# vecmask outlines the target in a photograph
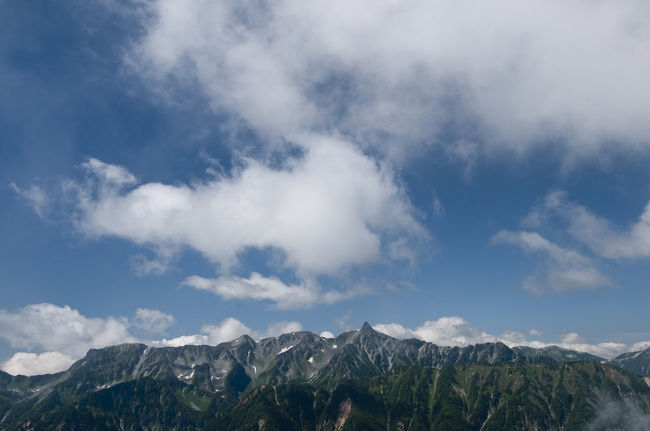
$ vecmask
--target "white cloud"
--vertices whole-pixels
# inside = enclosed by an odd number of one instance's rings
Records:
[[[148,342],[148,344],[157,347],[178,347],[188,345],[205,345],[209,344],[207,335],[199,334],[189,335],[181,336],[170,339],[164,338],[160,340],[153,340]]]
[[[112,236],[124,238],[157,250],[175,250],[182,246],[191,246],[226,271],[237,263],[237,255],[251,247],[261,249],[280,249],[286,256],[286,265],[302,273],[321,274],[378,261],[382,255],[383,246],[399,236],[413,238],[427,236],[412,214],[413,210],[404,193],[395,183],[393,173],[387,166],[378,164],[344,141],[311,136],[302,137],[311,143],[302,158],[287,160],[283,168],[274,169],[252,160],[243,160],[244,165],[234,171],[232,177],[223,177],[190,186],[149,183],[125,190],[104,181],[106,166],[102,164],[101,177],[94,177],[100,191],[96,194],[89,185],[78,185],[78,227],[89,236]],[[114,183],[124,184],[133,177],[117,166]]]
[[[527,224],[543,226],[553,216],[559,217],[568,224],[567,231],[570,235],[590,248],[593,252],[602,257],[611,259],[632,258],[650,258],[650,201],[646,206],[636,222],[632,223],[625,229],[620,229],[607,220],[594,214],[585,207],[570,201],[565,191],[553,191],[547,195],[543,202],[532,210],[525,220]]]
[[[129,324],[127,319],[111,317],[105,319],[97,318],[88,318],[68,306],[61,307],[51,304],[43,303],[29,305],[13,313],[5,310],[0,310],[0,336],[9,342],[12,347],[17,348],[40,349],[59,352],[71,357],[77,358],[83,356],[88,349],[126,342],[131,342],[135,341],[128,331]]]
[[[266,337],[276,337],[285,333],[296,332],[302,330],[302,323],[294,321],[271,322],[265,331],[256,331],[251,329],[240,321],[232,317],[228,317],[219,323],[215,324],[204,325],[201,329],[201,334],[182,336],[171,339],[165,339],[152,341],[147,344],[159,347],[176,347],[186,345],[215,345],[234,340],[243,335],[248,335],[255,339],[260,339]]]
[[[650,340],[646,341],[643,341],[637,342],[632,345],[630,349],[632,352],[644,350],[650,348]]]
[[[373,325],[373,329],[400,339],[413,338],[418,338],[438,345],[449,346],[466,346],[466,345],[496,341],[496,338],[484,332],[478,330],[467,321],[459,317],[453,316],[449,317],[443,317],[434,321],[427,321],[421,326],[415,329],[409,329],[399,324],[394,323]]]
[[[650,61],[643,53],[650,49],[650,32],[644,18],[650,13],[650,5],[643,1],[536,1],[524,3],[514,0],[456,2],[448,0],[422,2],[360,1],[307,2],[298,0],[283,0],[261,5],[257,2],[160,0],[152,4],[153,19],[146,20],[146,35],[131,57],[148,76],[181,75],[181,82],[195,79],[208,96],[216,111],[233,113],[261,132],[278,135],[307,130],[335,129],[386,146],[387,153],[404,153],[404,147],[413,142],[435,142],[442,131],[451,129],[462,140],[480,136],[482,146],[526,149],[537,141],[564,139],[571,153],[595,155],[612,141],[627,149],[648,151],[650,87],[645,84]]]
[[[163,333],[175,320],[171,315],[152,309],[138,308],[131,322],[124,317],[90,318],[67,306],[62,307],[45,303],[29,305],[12,313],[5,310],[0,310],[0,337],[8,341],[13,348],[31,350],[17,352],[8,360],[0,365],[1,369],[11,374],[21,374],[30,375],[62,371],[68,368],[72,363],[85,355],[89,349],[130,342],[139,342],[158,347],[174,347],[186,345],[216,345],[223,342],[231,341],[243,335],[249,335],[257,339],[302,330],[301,322],[294,321],[273,322],[263,331],[252,330],[240,321],[232,317],[226,318],[217,324],[207,324],[202,327],[199,334],[183,335],[169,339],[147,340],[136,337],[130,331],[135,328],[151,333]]]
[[[238,299],[269,300],[275,302],[279,308],[285,309],[306,307],[316,302],[319,295],[318,288],[312,284],[288,285],[273,277],[264,277],[257,273],[252,273],[248,279],[233,276],[214,279],[208,279],[196,276],[190,277],[183,281],[183,285],[190,286],[199,290],[209,291],[225,299]]]
[[[201,328],[201,332],[206,333],[208,337],[208,343],[215,345],[224,342],[233,340],[243,335],[250,335],[253,331],[237,319],[230,317],[225,319],[219,325],[205,325]]]
[[[320,333],[320,336],[324,338],[335,338],[334,334],[332,332],[328,331],[324,331]]]
[[[270,337],[276,337],[283,334],[302,331],[302,323],[295,321],[283,321],[281,322],[276,322],[269,325],[266,331],[265,336]]]
[[[175,320],[173,316],[154,309],[142,308],[137,308],[134,320],[133,325],[147,332],[151,333],[164,334],[167,328],[175,322]]]
[[[135,342],[136,338],[130,334],[128,319],[119,317],[97,318],[88,318],[68,306],[61,307],[51,304],[44,303],[29,305],[14,312],[0,310],[0,337],[6,340],[15,349],[45,351],[39,354],[28,352],[16,352],[1,368],[10,373],[34,374],[55,372],[64,370],[75,360],[80,358],[90,349],[128,342]]]
[[[226,300],[239,299],[245,299],[259,301],[265,300],[272,301],[278,309],[290,309],[305,308],[318,303],[335,303],[368,292],[362,288],[351,289],[347,291],[323,291],[314,281],[304,281],[298,284],[286,284],[277,278],[273,277],[265,277],[257,273],[252,273],[249,278],[232,276],[209,279],[197,276],[191,276],[184,280],[182,284],[188,286],[213,293]]]
[[[75,359],[59,352],[45,352],[40,354],[21,352],[17,352],[8,360],[2,366],[2,370],[13,375],[28,375],[26,376],[55,373],[64,370],[74,363]]]
[[[112,186],[117,186],[119,187],[134,184],[138,181],[135,176],[129,172],[124,167],[108,164],[94,158],[89,158],[86,162],[82,163],[82,167],[90,174],[99,179],[101,184],[107,187]]]
[[[475,344],[500,341],[511,347],[518,346],[527,346],[535,348],[542,348],[550,346],[558,346],[562,348],[588,353],[605,358],[612,358],[624,352],[642,350],[646,345],[650,347],[650,342],[640,342],[629,346],[623,343],[609,342],[594,344],[586,343],[583,337],[574,332],[567,333],[557,342],[545,342],[537,340],[528,340],[524,333],[517,331],[507,331],[499,336],[495,336],[480,330],[461,317],[451,316],[453,317],[443,317],[434,321],[428,321],[419,327],[410,329],[398,323],[379,324],[373,325],[373,329],[399,339],[416,338],[442,346],[464,346]],[[530,335],[535,336],[540,335],[531,332]]]
[[[540,267],[541,276],[529,276],[524,280],[523,288],[533,294],[542,294],[549,290],[557,292],[579,289],[592,289],[612,285],[611,280],[600,272],[592,260],[584,256],[577,251],[564,248],[546,239],[536,232],[520,231],[515,232],[502,230],[492,237],[492,242],[517,246],[528,252],[542,253],[546,258],[544,265]]]

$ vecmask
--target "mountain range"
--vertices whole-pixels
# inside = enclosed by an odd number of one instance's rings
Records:
[[[415,339],[399,340],[378,332],[366,323],[360,330],[346,332],[335,338],[324,338],[309,332],[296,332],[256,341],[247,336],[215,346],[152,347],[141,344],[126,344],[91,350],[65,372],[38,376],[13,376],[0,372],[0,429],[142,430],[239,429],[263,430],[426,429],[458,429],[477,430],[500,429],[582,429],[595,419],[604,404],[616,402],[638,411],[642,418],[650,409],[650,350],[624,354],[612,360],[560,348],[509,347],[499,342],[459,347],[440,346]]]

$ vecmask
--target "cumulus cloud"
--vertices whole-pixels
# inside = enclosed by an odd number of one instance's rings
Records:
[[[290,0],[267,2],[161,0],[151,3],[151,19],[146,20],[144,36],[130,56],[147,77],[182,76],[181,82],[197,81],[217,112],[230,112],[260,132],[281,136],[294,131],[336,129],[399,154],[411,143],[436,142],[443,131],[471,143],[479,136],[481,147],[523,150],[541,140],[563,140],[573,155],[597,154],[604,146],[617,141],[626,148],[647,151],[650,126],[646,120],[650,109],[650,88],[645,84],[649,61],[642,53],[650,50],[650,32],[644,18],[650,11],[646,1],[536,1],[524,4],[515,0],[455,2],[447,0],[402,3],[389,0],[350,2],[340,0],[325,3]]]
[[[320,333],[320,336],[324,338],[335,338],[334,334],[332,332],[328,331],[324,331]]]
[[[51,304],[43,303],[29,305],[13,313],[5,310],[0,310],[0,336],[9,342],[12,347],[32,349],[36,348],[48,351],[57,351],[76,358],[80,357],[85,354],[88,349],[126,342],[136,341],[129,333],[129,324],[126,318],[109,317],[105,319],[97,318],[88,318],[68,306],[61,307]]]
[[[266,331],[265,336],[271,337],[275,337],[283,334],[302,331],[302,323],[295,321],[283,321],[281,322],[276,322],[269,325]]]
[[[530,276],[524,280],[523,288],[531,293],[538,295],[549,291],[560,292],[578,289],[592,289],[612,285],[612,281],[600,271],[592,260],[576,251],[562,247],[548,240],[536,232],[528,231],[507,231],[503,230],[492,236],[492,242],[517,246],[529,253],[541,253],[546,259],[543,265],[538,269],[541,275]]]
[[[150,333],[164,334],[167,328],[176,321],[172,315],[164,313],[158,310],[143,308],[137,308],[134,320],[133,325],[140,329]]]
[[[650,340],[646,340],[648,341],[642,341],[635,343],[631,346],[630,351],[634,351],[632,352],[644,350],[650,348]]]
[[[314,281],[305,281],[298,284],[286,284],[276,277],[265,277],[257,273],[252,273],[249,278],[232,276],[209,279],[197,276],[191,276],[184,280],[182,284],[200,290],[208,291],[228,300],[235,299],[243,299],[259,301],[264,300],[272,301],[278,309],[288,309],[305,308],[318,303],[335,303],[359,295],[367,293],[366,289],[358,288],[345,291],[329,290],[324,291]]]
[[[416,338],[442,346],[465,346],[474,344],[500,341],[511,347],[518,346],[526,346],[536,348],[542,348],[550,346],[556,346],[566,349],[589,353],[604,358],[612,358],[624,352],[639,350],[646,345],[650,346],[649,342],[640,342],[630,346],[622,343],[608,342],[589,344],[579,334],[572,332],[565,334],[556,342],[546,342],[538,340],[529,340],[524,333],[517,331],[507,331],[498,336],[490,334],[480,330],[463,318],[455,316],[442,317],[434,321],[428,321],[413,330],[397,323],[382,323],[373,325],[373,329],[399,339]],[[541,334],[537,333],[529,332],[530,336],[537,336]]]
[[[121,237],[160,250],[171,250],[183,246],[193,247],[226,271],[237,262],[237,254],[248,248],[276,248],[286,253],[286,264],[303,273],[327,273],[353,265],[360,265],[379,260],[382,253],[382,240],[389,243],[391,236],[421,234],[423,229],[412,214],[412,209],[402,190],[394,183],[393,172],[386,166],[378,165],[345,141],[312,136],[307,138],[313,143],[302,158],[289,160],[283,169],[276,170],[253,160],[245,160],[245,165],[230,177],[224,177],[190,186],[149,183],[125,190],[111,185],[130,183],[132,177],[119,167],[110,177],[106,172],[112,172],[104,165],[97,171],[94,164],[88,166],[101,192],[93,194],[83,185],[78,204],[78,227],[88,235]]]
[[[302,330],[302,323],[294,321],[271,322],[265,331],[256,331],[251,329],[235,318],[229,317],[217,324],[204,325],[201,329],[201,334],[182,336],[171,339],[156,340],[149,343],[154,346],[165,347],[176,347],[186,345],[216,345],[225,342],[231,341],[243,335],[247,335],[257,339],[268,337],[275,337],[285,333],[296,332]]]
[[[295,321],[271,322],[265,330],[259,331],[253,330],[235,318],[229,317],[216,324],[207,324],[202,326],[199,334],[184,335],[168,339],[152,340],[134,335],[133,329],[141,330],[151,334],[164,332],[176,320],[170,315],[154,309],[138,308],[132,320],[122,317],[90,318],[67,306],[62,307],[52,304],[43,303],[29,305],[14,312],[0,310],[0,337],[6,340],[15,349],[25,349],[30,351],[20,351],[0,365],[1,369],[8,373],[30,375],[62,371],[68,368],[72,363],[85,355],[89,349],[102,347],[129,342],[139,342],[158,347],[174,347],[186,345],[216,345],[246,335],[259,339],[302,330],[302,323]]]
[[[217,344],[228,341],[232,341],[242,335],[249,335],[252,333],[251,329],[238,320],[231,317],[224,319],[219,325],[204,325],[200,331],[207,334],[209,344]]]
[[[623,259],[646,258],[650,257],[650,201],[645,207],[638,220],[626,227],[622,228],[615,226],[609,221],[593,213],[585,207],[570,201],[566,192],[562,191],[553,191],[546,196],[542,203],[534,208],[525,219],[526,223],[532,226],[543,226],[553,217],[558,217],[567,224],[567,232],[575,239],[587,246],[596,254],[604,258],[615,259]]]
[[[50,373],[64,370],[75,360],[81,358],[90,348],[98,348],[120,343],[137,341],[129,331],[128,319],[119,317],[97,318],[88,318],[68,306],[62,307],[46,303],[29,305],[14,312],[0,310],[0,337],[6,340],[14,349],[40,350],[44,353],[16,352],[2,367],[6,372],[25,374]]]
[[[75,359],[59,352],[46,352],[39,354],[23,352],[17,352],[8,360],[2,366],[3,371],[13,375],[28,375],[26,376],[45,374],[50,374],[64,370],[74,363]]]
[[[496,337],[490,335],[477,329],[467,321],[459,317],[452,316],[450,317],[443,317],[434,321],[427,321],[422,325],[415,329],[410,329],[395,323],[374,325],[373,328],[378,331],[400,339],[413,338],[418,338],[438,345],[449,346],[466,346],[472,344],[491,342],[496,341]]]
[[[188,345],[205,345],[209,344],[208,340],[208,336],[204,334],[195,334],[193,335],[188,335],[180,336],[170,339],[164,338],[160,340],[153,340],[148,342],[148,344],[157,347],[178,347]]]
[[[300,142],[309,142],[308,146],[300,146],[302,155],[287,158],[279,167],[271,167],[262,162],[244,158],[231,175],[214,177],[191,185],[140,184],[125,168],[90,159],[83,166],[88,175],[85,182],[67,184],[76,200],[75,222],[80,231],[89,237],[119,237],[150,248],[155,258],[136,257],[134,263],[140,273],[162,272],[170,265],[175,254],[184,247],[194,248],[218,266],[223,276],[210,280],[197,276],[186,279],[185,284],[201,289],[210,290],[226,299],[272,300],[279,308],[305,307],[315,303],[334,303],[362,293],[362,289],[322,292],[314,280],[321,274],[341,274],[349,269],[385,260],[402,261],[414,265],[420,244],[429,237],[416,217],[412,206],[388,165],[374,161],[353,145],[343,140],[313,135],[301,135]],[[229,276],[230,269],[239,263],[239,255],[250,249],[268,250],[281,257],[280,266],[294,270],[300,280],[296,285],[253,273],[247,278]]]

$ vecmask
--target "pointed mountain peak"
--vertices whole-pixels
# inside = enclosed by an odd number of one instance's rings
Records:
[[[368,322],[364,322],[364,323],[361,328],[360,331],[364,333],[372,333],[376,332]]]

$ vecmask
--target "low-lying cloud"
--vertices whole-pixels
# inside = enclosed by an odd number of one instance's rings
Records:
[[[649,342],[638,342],[631,346],[622,343],[606,342],[595,344],[589,344],[578,334],[573,332],[565,334],[556,342],[547,342],[536,340],[529,340],[525,333],[517,331],[507,331],[499,335],[493,335],[480,330],[463,318],[456,316],[442,317],[437,320],[429,321],[414,329],[408,328],[398,323],[381,323],[373,325],[373,329],[399,339],[415,338],[443,346],[464,346],[481,343],[496,342],[502,342],[510,347],[519,346],[527,346],[535,348],[542,348],[550,346],[558,346],[562,348],[584,352],[606,358],[612,358],[624,352],[642,350]],[[540,335],[539,331],[531,330],[528,334],[534,337]]]
[[[162,334],[176,321],[172,315],[154,309],[138,308],[132,318],[122,317],[111,317],[101,318],[85,316],[78,311],[67,306],[59,306],[47,303],[29,305],[14,311],[0,310],[0,337],[8,342],[12,348],[23,350],[15,352],[10,358],[0,365],[1,369],[11,374],[35,375],[63,371],[86,354],[89,349],[124,343],[139,342],[154,346],[181,346],[191,344],[199,345],[206,344],[213,345],[232,340],[242,335],[248,335],[257,339],[302,330],[302,323],[295,321],[271,322],[265,330],[255,331],[233,317],[224,318],[219,324],[205,324],[199,334],[185,335],[168,339],[164,338],[156,340],[150,338],[155,334]]]
[[[631,401],[623,401],[621,402],[612,402],[604,403],[597,408],[596,417],[592,420],[584,427],[584,431],[647,431],[650,427],[650,415],[645,412]]]

